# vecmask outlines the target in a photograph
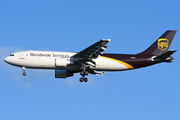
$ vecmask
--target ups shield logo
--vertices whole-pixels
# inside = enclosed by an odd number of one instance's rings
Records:
[[[167,49],[169,45],[169,43],[168,39],[162,38],[160,39],[158,39],[158,48],[163,51]]]

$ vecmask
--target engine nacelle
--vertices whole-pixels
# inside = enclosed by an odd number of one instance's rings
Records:
[[[70,65],[70,61],[69,61],[65,58],[56,58],[55,61],[55,66],[58,67],[66,67],[69,63]]]
[[[64,78],[73,76],[74,73],[66,70],[55,70],[55,78]]]

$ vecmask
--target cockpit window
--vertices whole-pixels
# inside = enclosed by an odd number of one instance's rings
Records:
[[[9,55],[12,56],[14,56],[14,54]]]

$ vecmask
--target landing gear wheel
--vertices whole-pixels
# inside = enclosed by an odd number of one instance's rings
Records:
[[[26,76],[26,72],[23,72],[23,76]]]
[[[84,78],[84,82],[88,82],[88,78]]]
[[[80,74],[82,76],[84,76],[84,71],[81,71]]]
[[[84,81],[83,78],[80,78],[79,81],[82,82]]]
[[[80,74],[81,76],[85,76],[86,74],[86,76],[90,73],[87,71],[83,72],[85,71],[81,71]]]
[[[90,72],[86,71],[83,73],[87,76],[89,73]]]

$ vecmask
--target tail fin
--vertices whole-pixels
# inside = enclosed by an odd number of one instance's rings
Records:
[[[168,50],[175,35],[176,31],[172,30],[167,30],[164,34],[155,41],[151,46],[141,53],[137,54],[140,55],[144,55],[144,54],[148,55],[152,55],[157,56],[167,52],[167,50]]]

